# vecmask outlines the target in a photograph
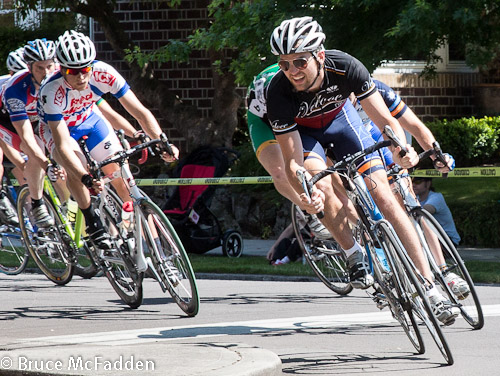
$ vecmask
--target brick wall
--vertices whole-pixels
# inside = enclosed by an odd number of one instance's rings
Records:
[[[398,91],[405,101],[423,121],[428,121],[438,118],[455,118],[465,116],[477,115],[474,88],[482,81],[478,73],[438,73],[434,80],[426,80],[415,74],[379,74],[375,76]],[[207,20],[207,6],[210,0],[183,0],[179,8],[171,9],[162,2],[129,2],[129,0],[117,0],[116,13],[131,39],[145,51],[151,51],[158,48],[170,39],[185,39],[193,30],[206,24]],[[155,63],[155,76],[159,79],[164,80],[168,86],[181,100],[198,108],[200,115],[206,117],[211,115],[213,90],[209,58],[204,51],[196,51],[187,64],[171,63],[161,64]],[[99,58],[110,63],[127,77],[127,65],[113,53],[111,48],[98,24],[94,24],[94,36]],[[183,141],[175,130],[168,130],[169,136],[174,142]]]
[[[164,2],[131,2],[127,0],[117,0],[115,13],[131,39],[144,51],[152,51],[164,45],[170,39],[187,39],[193,30],[206,25],[207,21],[207,6],[210,0],[183,0],[178,8],[173,9],[166,6]],[[172,92],[187,104],[194,105],[199,111],[200,116],[207,117],[211,116],[213,89],[209,58],[204,51],[194,51],[188,63],[154,63],[155,77],[164,81]],[[95,21],[93,36],[97,51],[97,58],[107,62],[114,66],[120,73],[127,77],[127,66],[112,50],[110,44],[106,41],[103,31]],[[172,128],[167,134],[171,140],[182,148],[182,137]],[[155,109],[151,109],[154,114],[159,116]]]
[[[481,76],[477,73],[438,73],[434,79],[428,80],[422,78],[417,74],[378,74],[373,76],[385,83],[397,91],[403,99],[419,117],[424,122],[431,121],[437,118],[455,118],[472,116],[477,114],[475,99],[475,89],[481,82]]]

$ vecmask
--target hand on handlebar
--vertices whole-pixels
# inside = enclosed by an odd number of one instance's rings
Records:
[[[165,162],[170,163],[174,162],[174,161],[178,160],[179,153],[179,149],[175,146],[172,144],[169,145],[169,146],[172,152],[172,154],[162,149],[160,152],[161,157]]]
[[[451,155],[447,153],[443,153],[442,155],[442,159],[444,159],[446,163],[443,163],[443,161],[437,158],[433,160],[433,162],[434,168],[442,173],[447,173],[451,171],[455,168],[455,159]]]
[[[301,193],[299,196],[303,204],[303,208],[310,214],[316,214],[324,210],[324,205],[325,197],[324,192],[318,189],[313,188],[311,193],[310,200],[306,193]]]
[[[402,154],[402,147],[398,146],[394,148],[393,155],[394,162],[404,168],[409,168],[413,167],[418,164],[419,160],[419,156],[411,145],[407,144],[406,146],[407,152]]]
[[[97,192],[101,192],[102,191],[104,186],[104,182],[100,179],[96,179],[96,178],[89,174],[86,174],[82,176],[81,181],[88,189],[92,189]]]

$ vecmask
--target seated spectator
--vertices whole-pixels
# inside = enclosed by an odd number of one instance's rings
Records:
[[[269,260],[271,265],[281,265],[296,261],[302,257],[302,252],[294,233],[293,226],[290,224],[282,233],[273,245],[269,251],[267,255],[267,259]]]
[[[422,177],[415,177],[413,180],[413,189],[424,209],[431,213],[443,228],[455,245],[458,245],[461,239],[456,229],[450,209],[448,207],[442,194],[434,191],[432,184],[432,178]]]

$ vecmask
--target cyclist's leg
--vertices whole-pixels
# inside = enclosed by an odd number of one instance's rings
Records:
[[[92,127],[92,129],[88,134],[88,138],[86,142],[92,158],[99,162],[104,160],[122,149],[121,144],[112,127],[104,118],[99,118]],[[114,179],[111,183],[120,197],[125,202],[131,200],[128,189],[123,179]],[[119,169],[118,164],[110,164],[102,168],[102,171],[107,175],[111,174]]]
[[[324,210],[324,217],[321,221],[330,232],[343,249],[347,259],[351,284],[354,288],[367,288],[373,284],[373,277],[370,273],[365,251],[358,242],[354,239],[343,203],[334,190],[332,182],[332,176],[330,175],[320,180],[315,186],[325,194]],[[301,137],[303,145],[305,157],[304,166],[311,172],[324,170],[327,166],[323,147],[315,138],[310,135],[301,133]]]

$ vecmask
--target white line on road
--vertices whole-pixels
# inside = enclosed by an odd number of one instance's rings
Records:
[[[166,327],[92,333],[24,339],[20,341],[41,344],[88,344],[121,345],[142,343],[167,340],[175,340],[193,338],[200,338],[229,335],[241,335],[274,331],[314,329],[322,328],[327,329],[332,328],[396,323],[389,311],[380,312],[300,317],[217,323],[184,326]],[[486,305],[482,307],[484,316],[500,316],[500,304],[496,305]]]

